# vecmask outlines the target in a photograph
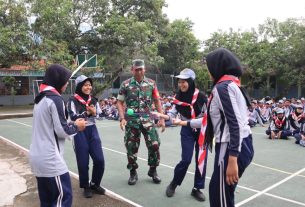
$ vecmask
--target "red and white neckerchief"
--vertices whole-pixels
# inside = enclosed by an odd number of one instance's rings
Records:
[[[292,117],[294,120],[299,122],[303,117],[304,119],[304,113],[301,113],[301,114],[297,116],[294,111],[293,113],[292,111]]]
[[[207,112],[205,112],[203,117],[202,122],[200,133],[198,140],[199,149],[198,158],[198,168],[200,172],[201,176],[202,175],[204,167],[206,157],[207,153],[207,148],[204,143],[205,143],[205,136],[207,124],[208,115]],[[233,82],[239,87],[240,87],[240,80],[236,77],[234,77],[229,75],[225,75],[221,77],[216,84],[221,83],[219,82],[227,81],[229,80]],[[211,93],[208,99],[208,101],[207,108],[208,108],[213,97],[213,94]]]
[[[196,101],[198,97],[199,91],[196,87],[193,95],[191,104],[184,102],[182,102],[174,98],[173,103],[174,104],[184,106],[189,106],[191,109],[191,119],[194,119],[196,117],[195,112],[193,106]]]
[[[281,121],[278,117],[275,119],[275,124],[277,128],[280,128],[278,129],[282,128],[283,125],[285,121],[285,115]]]
[[[90,106],[89,105],[91,101],[91,97],[89,94],[89,97],[87,101],[85,101],[82,97],[75,93],[74,96],[78,101],[86,106]]]
[[[60,95],[60,94],[54,87],[44,84],[40,84],[39,88],[39,92],[47,91],[51,91],[58,95]]]

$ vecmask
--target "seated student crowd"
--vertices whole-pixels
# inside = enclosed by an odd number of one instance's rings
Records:
[[[108,97],[110,98],[101,99],[99,102],[99,104],[101,111],[100,115],[99,113],[99,118],[102,119],[114,120],[118,120],[119,116],[118,115],[118,110],[116,104],[117,101],[115,97]],[[167,115],[173,104],[172,103],[174,96],[167,96],[163,95],[161,98],[161,102],[162,108],[165,114]],[[165,122],[166,126],[166,127],[175,126],[168,120]],[[152,111],[154,111],[154,108],[152,108]],[[151,106],[154,107],[154,105]],[[155,120],[156,122],[158,121],[156,120]]]
[[[252,100],[251,105],[248,110],[248,114],[249,118],[248,123],[249,121],[249,126],[252,127],[256,126],[257,122],[258,123],[262,126],[264,126],[263,122],[263,118],[261,114],[261,109],[257,106],[257,102],[256,100]]]
[[[118,115],[118,110],[116,104],[117,101],[115,97],[111,97],[109,98],[103,99],[99,101],[99,105],[101,109],[101,114],[100,112],[99,117],[111,120],[118,120],[119,116]]]
[[[249,122],[249,127],[254,127],[258,124],[263,127],[269,123],[268,129],[266,131],[267,136],[268,134],[269,139],[286,139],[290,136],[292,136],[296,139],[296,143],[305,146],[305,116],[304,112],[305,102],[305,98],[301,98],[300,100],[294,98],[288,99],[284,97],[276,103],[268,96],[258,101],[256,100],[251,100],[251,105],[248,110]],[[116,105],[116,99],[112,97],[106,99],[100,100],[100,107],[102,112],[99,117],[104,117],[107,119],[117,120],[118,115]],[[172,105],[172,101],[174,96],[162,96],[161,99],[162,107],[165,114],[171,109]],[[168,121],[165,126],[173,126]]]
[[[266,132],[270,139],[286,139],[290,136],[293,136],[296,140],[295,144],[300,144],[301,146],[305,146],[305,116],[304,111],[305,99],[298,100],[293,98],[292,99],[288,99],[284,98],[280,100],[275,104],[271,99],[267,101],[262,106],[258,107],[261,115],[267,120],[269,120],[270,124]]]

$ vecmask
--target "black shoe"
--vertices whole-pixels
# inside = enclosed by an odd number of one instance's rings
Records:
[[[193,188],[191,194],[195,199],[201,202],[205,201],[205,199],[206,199],[204,195],[200,190],[200,189]]]
[[[92,196],[92,191],[90,187],[85,187],[84,189],[84,193],[83,194],[85,198],[91,198]]]
[[[152,177],[154,183],[159,184],[161,182],[161,178],[159,177],[157,173],[156,168],[150,168],[148,172],[148,176]]]
[[[166,189],[166,193],[167,197],[172,197],[174,195],[175,191],[175,190],[177,186],[174,182],[173,184],[173,180],[167,187]]]
[[[100,186],[98,186],[94,184],[91,184],[90,182],[90,187],[93,192],[100,195],[105,195],[106,190]]]
[[[131,170],[130,173],[130,177],[128,181],[128,184],[131,185],[135,185],[138,179],[138,176],[136,170]]]

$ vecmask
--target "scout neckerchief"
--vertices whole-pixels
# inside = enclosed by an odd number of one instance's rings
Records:
[[[189,106],[191,109],[191,119],[194,119],[196,117],[195,112],[193,106],[195,102],[196,102],[198,97],[199,91],[196,87],[193,95],[191,104],[184,102],[182,102],[174,98],[173,103],[174,104],[184,106]]]
[[[90,106],[89,105],[91,101],[91,97],[89,94],[89,97],[87,101],[85,101],[82,97],[75,93],[74,96],[78,101],[86,106]]]
[[[275,122],[276,127],[279,129],[281,129],[285,121],[285,115],[281,121],[278,117],[276,117]]]
[[[301,113],[298,115],[297,116],[295,112],[292,112],[292,117],[294,120],[299,122],[303,117],[304,119],[304,113]]]
[[[207,147],[205,143],[206,129],[207,127],[208,113],[206,112],[203,117],[202,122],[200,133],[198,141],[199,146],[198,161],[198,168],[202,176],[204,165],[207,153]],[[224,75],[218,80],[216,84],[217,84],[224,81],[229,81],[227,80],[234,82],[239,88],[240,86],[240,81],[238,78],[227,75]],[[213,97],[213,94],[211,93],[208,99],[207,109],[209,106]]]
[[[44,84],[40,84],[39,89],[39,91],[40,93],[46,91],[51,91],[58,95],[60,95],[60,94],[54,87]]]

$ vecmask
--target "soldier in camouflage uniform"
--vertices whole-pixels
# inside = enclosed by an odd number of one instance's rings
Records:
[[[145,68],[144,61],[138,59],[133,61],[133,65],[130,71],[133,73],[133,77],[123,82],[121,85],[118,96],[118,107],[120,119],[120,126],[122,130],[125,130],[125,134],[124,141],[127,152],[128,163],[127,167],[130,171],[130,177],[127,184],[132,185],[136,184],[138,177],[136,170],[138,167],[137,160],[137,156],[140,140],[141,133],[143,134],[148,150],[148,164],[150,168],[148,172],[148,176],[152,177],[154,183],[160,183],[161,180],[157,173],[156,168],[159,164],[160,160],[160,151],[159,153],[160,140],[152,117],[150,113],[151,112],[152,104],[154,103],[158,112],[162,113],[161,104],[159,98],[159,93],[156,86],[155,81],[145,77]],[[162,127],[163,132],[165,128],[165,124],[163,119],[159,119],[158,125]]]

